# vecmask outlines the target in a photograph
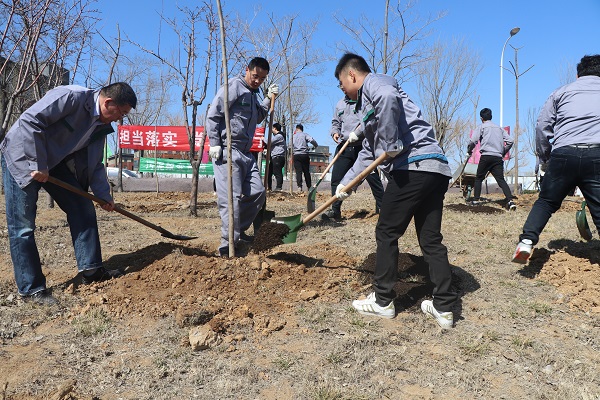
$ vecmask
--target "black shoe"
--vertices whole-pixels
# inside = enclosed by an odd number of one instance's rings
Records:
[[[81,284],[86,285],[96,282],[100,282],[120,277],[124,275],[122,271],[118,270],[108,270],[102,267],[96,269],[91,275],[85,275],[82,271],[81,276]]]
[[[47,289],[45,289],[35,293],[31,295],[23,296],[22,297],[25,302],[31,302],[36,303],[42,305],[52,306],[53,305],[58,304],[58,300],[53,296],[51,294]]]
[[[331,221],[331,220],[335,221],[339,221],[342,219],[341,214],[342,213],[337,212],[332,209],[331,209],[321,215],[322,220],[327,221]]]
[[[247,233],[241,232],[240,234],[239,241],[243,243],[251,243],[254,241],[254,237],[246,234]]]

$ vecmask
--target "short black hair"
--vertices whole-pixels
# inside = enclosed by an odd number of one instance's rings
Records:
[[[129,84],[122,82],[117,82],[104,87],[100,90],[100,94],[108,98],[111,98],[117,105],[121,106],[126,104],[135,109],[137,105],[137,97],[135,93]]]
[[[248,67],[250,71],[255,69],[257,67],[269,72],[270,68],[270,66],[268,62],[265,58],[259,57],[255,57],[249,62]]]
[[[577,77],[588,76],[600,76],[600,54],[594,55],[587,55],[583,57],[580,61],[577,66]]]
[[[346,53],[339,60],[334,73],[335,78],[338,79],[342,71],[347,68],[352,68],[358,71],[370,74],[371,70],[368,64],[364,58],[356,54],[350,53]]]
[[[277,122],[276,122],[273,124],[273,128],[277,129],[277,131],[281,131],[281,124]]]
[[[480,117],[485,121],[491,121],[492,119],[492,113],[491,109],[487,108],[483,108],[480,112]]]
[[[298,129],[302,131],[303,131],[303,125],[301,124],[297,124],[296,127],[296,129]]]

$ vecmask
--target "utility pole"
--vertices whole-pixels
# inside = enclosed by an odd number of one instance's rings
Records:
[[[528,68],[523,73],[519,74],[518,65],[518,50],[521,48],[517,48],[511,45],[514,50],[515,56],[515,61],[514,66],[511,61],[512,72],[515,77],[516,90],[515,94],[516,98],[516,107],[515,126],[513,150],[515,164],[513,173],[514,177],[514,185],[513,194],[519,194],[519,184],[518,180],[519,176],[518,174],[519,168],[519,150],[518,146],[519,132],[519,103],[518,99],[519,91],[519,77],[529,71],[535,65],[533,65]]]

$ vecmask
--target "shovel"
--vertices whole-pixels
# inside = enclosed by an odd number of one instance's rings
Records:
[[[115,206],[113,210],[144,225],[161,233],[165,237],[177,240],[189,240],[194,239],[197,237],[192,237],[174,234],[161,227],[151,223],[125,210]],[[48,181],[83,197],[87,198],[96,202],[102,206],[108,203],[104,200],[99,198],[89,193],[71,185],[49,175]]]
[[[332,204],[339,199],[333,195],[330,199],[309,215],[302,219],[300,214],[292,216],[272,218],[272,222],[284,224],[289,227],[289,232],[282,238],[282,242],[286,244],[295,243],[296,241],[297,232],[306,224],[328,208]],[[395,152],[393,153],[383,153],[376,159],[362,172],[344,187],[342,191],[346,192],[352,189],[368,176],[376,167],[388,158],[396,155],[400,152]]]
[[[586,203],[585,199],[582,203],[581,209],[576,212],[576,223],[581,237],[587,241],[589,241],[594,237],[590,229],[587,221],[585,209],[586,207]]]
[[[267,145],[267,152],[265,158],[265,173],[263,179],[263,185],[266,190],[268,185],[270,160],[271,151],[272,133],[273,124],[274,116],[274,106],[276,97],[274,94],[271,99],[269,114],[268,138]],[[265,200],[260,210],[255,218],[253,222],[254,231],[256,232],[259,230],[260,226],[265,219],[269,220],[275,216],[275,212],[266,210],[266,195]]]
[[[312,186],[308,192],[307,201],[307,209],[309,213],[314,212],[316,207],[316,199],[317,187],[321,182],[327,173],[336,161],[344,151],[350,142],[347,139],[344,144],[333,159],[326,168],[321,175],[316,183]]]

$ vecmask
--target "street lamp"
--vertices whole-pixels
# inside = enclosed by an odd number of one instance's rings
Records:
[[[503,68],[503,57],[506,46],[511,37],[515,35],[520,31],[520,27],[516,27],[510,30],[510,36],[506,40],[502,49],[500,64],[500,117],[499,122],[500,127],[504,128],[503,123]]]

